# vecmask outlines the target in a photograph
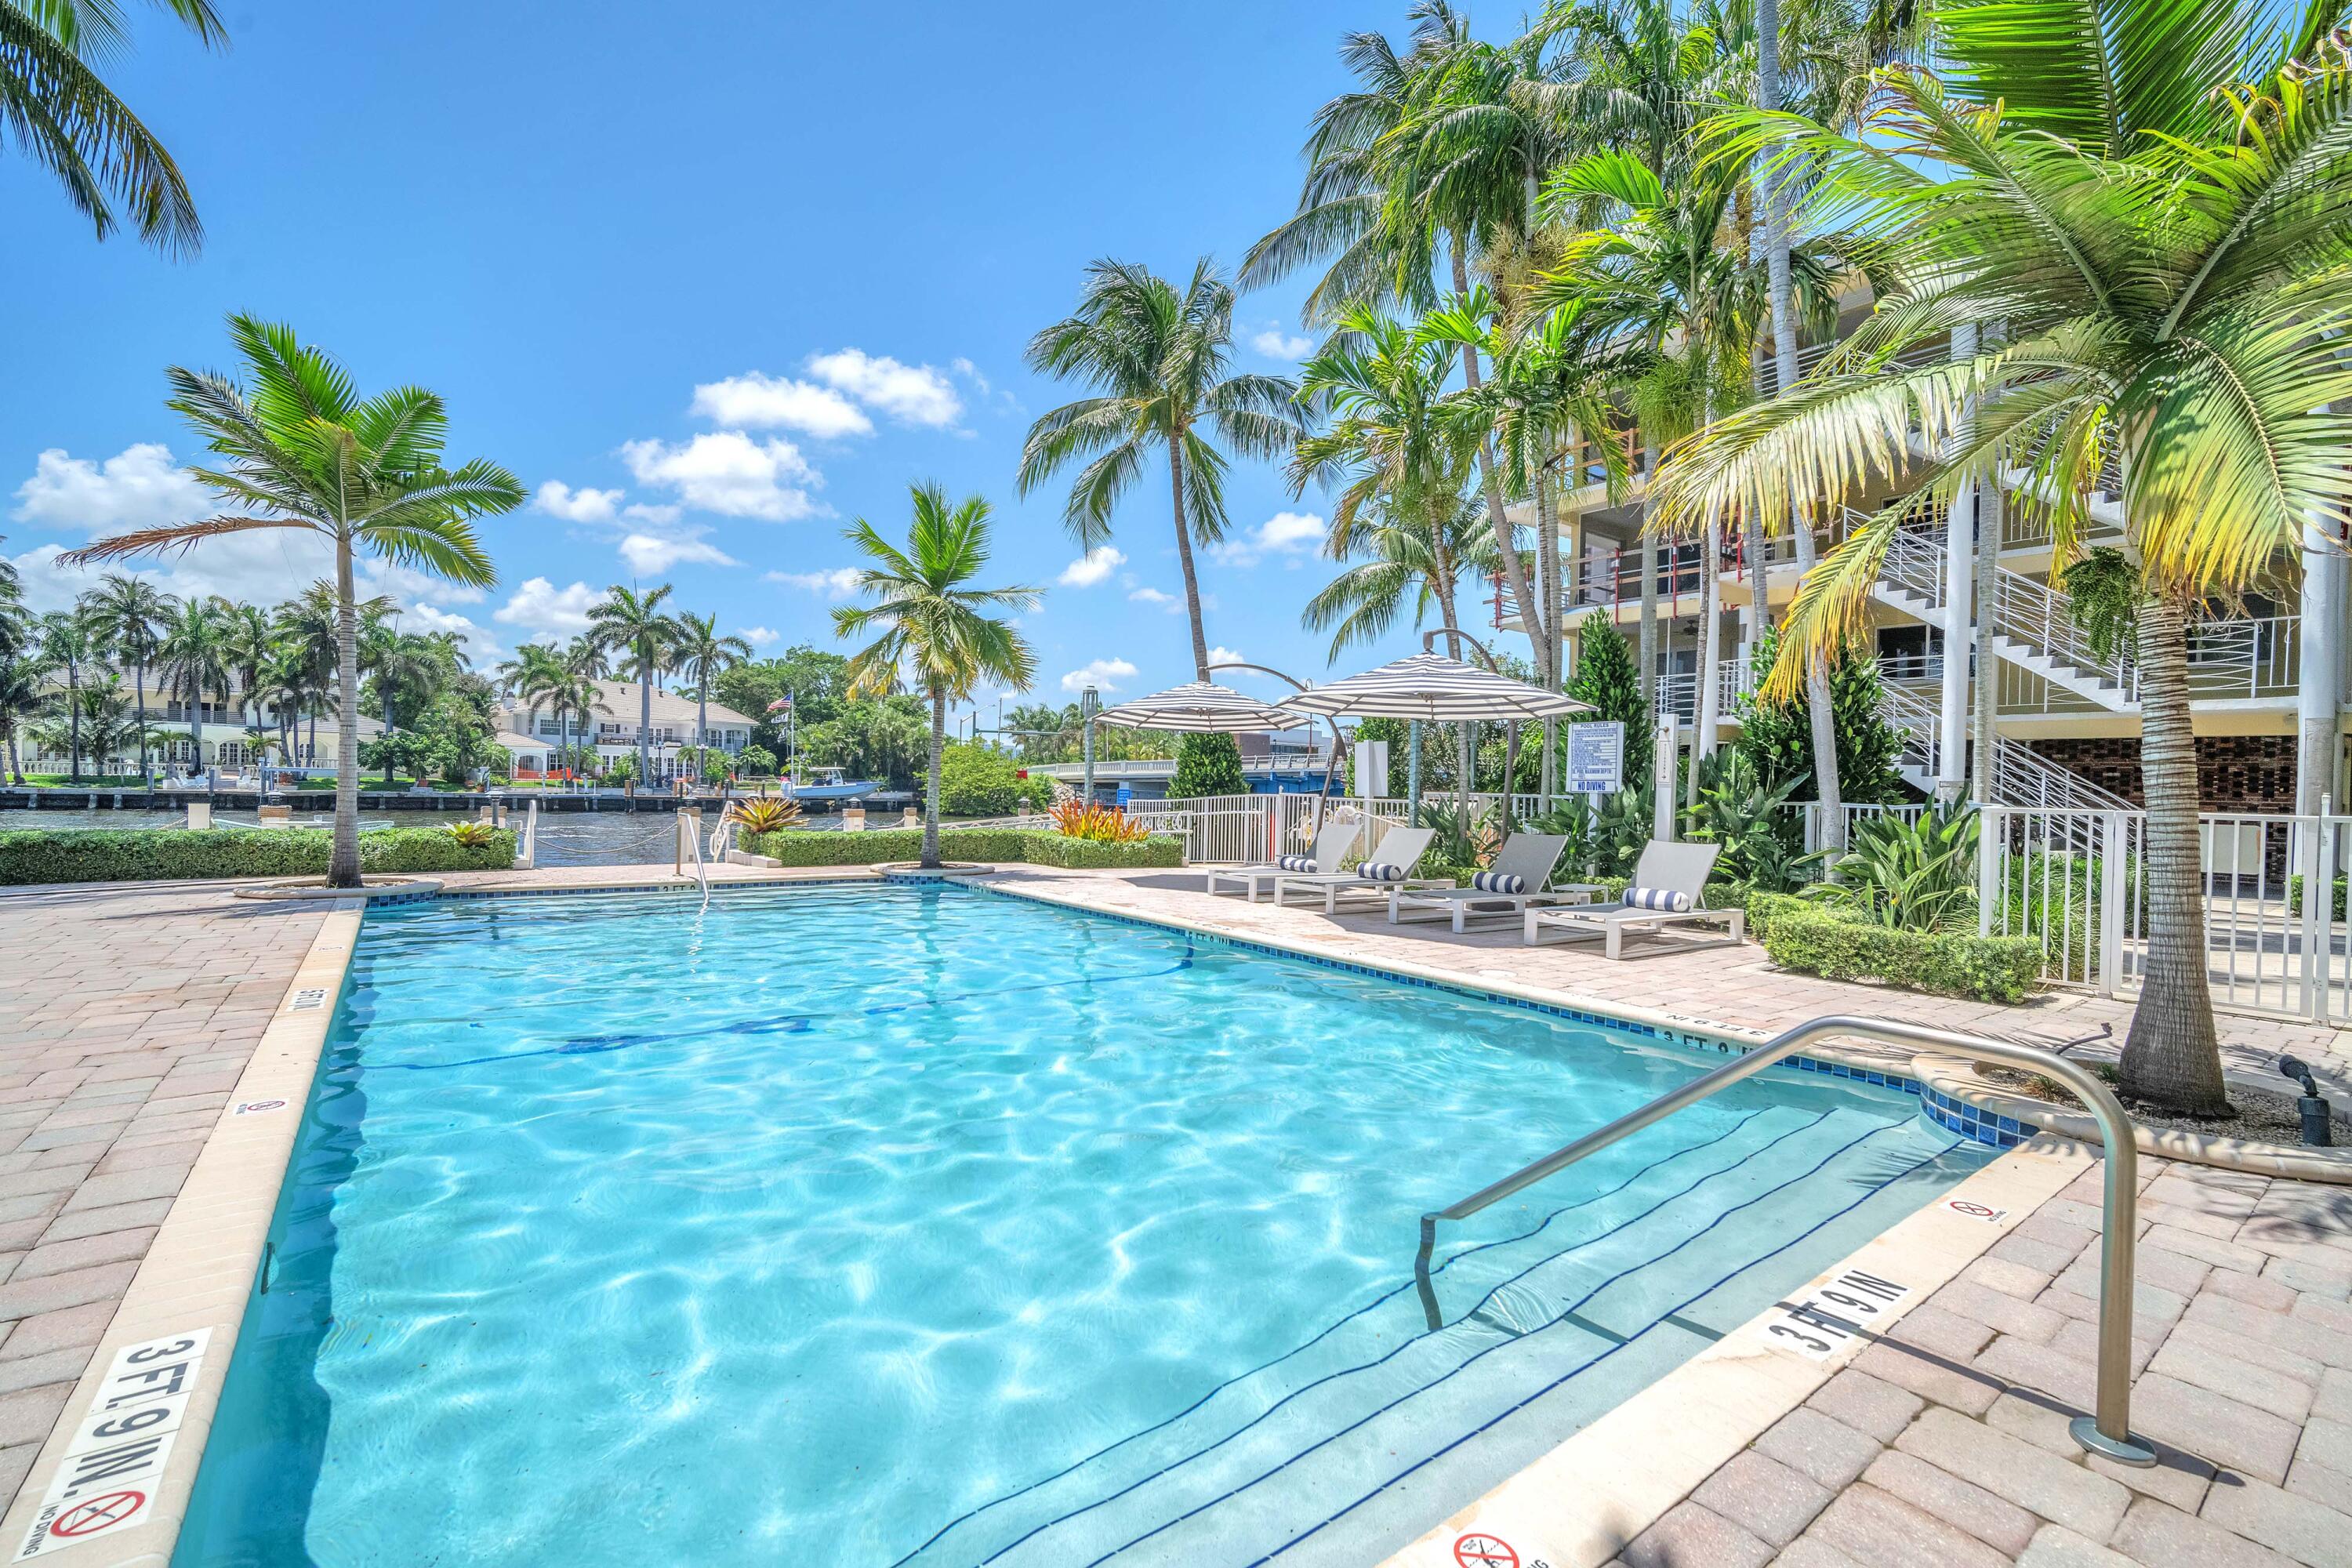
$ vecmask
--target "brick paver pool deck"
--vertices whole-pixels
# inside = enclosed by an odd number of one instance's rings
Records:
[[[1634,1565],[2081,1563],[2352,1565],[2352,1191],[2150,1161],[2144,1163],[2135,1426],[2164,1448],[2165,1463],[2147,1472],[2082,1460],[2064,1426],[2088,1403],[2099,1218],[2095,1169],[2037,1211],[1622,1551]],[[13,1495],[58,1419],[324,919],[324,907],[240,902],[216,885],[0,892],[0,1499]],[[1402,961],[1477,983],[1542,987],[1752,1031],[1834,1011],[1905,1017],[1956,1027],[2064,1038],[2128,1023],[2128,1005],[2069,994],[2008,1009],[1779,974],[1755,945],[1612,964],[1589,947],[1525,949],[1507,929],[1471,936],[1205,897],[1197,873],[1080,874],[1016,868],[1006,879],[1050,897],[1298,944],[1349,959]],[[2336,1031],[2285,1021],[2223,1018],[2232,1071],[2262,1079],[2282,1048],[2344,1071],[2352,1062]],[[537,872],[447,878],[453,883],[566,887],[613,874]]]

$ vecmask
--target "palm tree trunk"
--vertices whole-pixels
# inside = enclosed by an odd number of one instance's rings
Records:
[[[1696,732],[1686,801],[1696,806],[1700,782],[1698,762],[1716,751],[1718,713],[1717,666],[1720,659],[1719,560],[1719,535],[1717,526],[1710,522],[1702,538],[1702,624],[1695,706]]]
[[[359,674],[355,597],[352,558],[348,536],[339,536],[336,542],[337,572],[338,741],[335,813],[327,884],[339,888],[356,888],[362,885],[357,819],[359,793],[358,759]]]
[[[152,780],[147,735],[148,721],[144,698],[144,658],[142,652],[134,658],[137,721],[140,733],[140,769],[142,784],[152,786]]]
[[[394,710],[390,680],[380,668],[379,678],[383,682],[383,720],[384,746],[383,758],[384,783],[388,786],[394,784],[395,775],[394,755],[390,742],[394,729]]]
[[[2227,1114],[2228,1105],[2208,986],[2203,879],[2199,851],[2199,786],[2187,686],[2186,606],[2172,599],[2154,599],[2141,606],[2138,632],[2142,731],[2141,758],[2146,796],[2145,871],[2148,900],[2148,941],[2141,994],[2121,1057],[2121,1089],[2128,1096],[2194,1114]]]
[[[1974,646],[1975,655],[1972,692],[1974,750],[1972,771],[1972,795],[1980,805],[1995,802],[1997,787],[1997,732],[1998,658],[1991,645],[1995,630],[1994,615],[1999,584],[2001,520],[1997,476],[1990,475],[1975,488],[1976,529],[1973,599]],[[1947,657],[1969,657],[1969,650],[1947,648]]]
[[[1204,682],[1210,679],[1208,651],[1187,515],[1183,486],[1183,464],[1181,436],[1171,435],[1169,443],[1172,508],[1175,537],[1196,666],[1196,678]]]
[[[925,824],[919,865],[928,869],[940,866],[940,841],[946,698],[944,688],[931,688],[931,721],[928,756]],[[1200,661],[1205,666],[1205,657]]]
[[[1658,628],[1659,594],[1653,540],[1645,530],[1637,533],[1636,551],[1640,574],[1640,619],[1637,634],[1637,689],[1646,717],[1646,725],[1654,733],[1656,727],[1655,689],[1658,677],[1659,642]],[[1655,447],[1644,444],[1644,478],[1655,474],[1658,458]]]
[[[639,781],[650,787],[652,782],[650,764],[650,689],[654,671],[649,660],[641,660],[638,669],[641,691],[641,721],[637,742]]]
[[[1511,591],[1524,634],[1528,637],[1540,680],[1549,685],[1554,672],[1547,667],[1547,656],[1551,645],[1547,627],[1558,608],[1542,606],[1532,591],[1523,564],[1516,552],[1515,530],[1509,524],[1498,479],[1491,436],[1483,437],[1477,452],[1481,483],[1494,528],[1506,583]],[[1451,247],[1454,285],[1457,294],[1467,295],[1469,286],[1463,237],[1457,233]],[[1464,353],[1465,385],[1474,392],[1483,384],[1476,349],[1465,346]]]
[[[69,756],[69,782],[78,784],[81,783],[80,764],[82,752],[77,661],[69,657],[68,660],[68,683]]]

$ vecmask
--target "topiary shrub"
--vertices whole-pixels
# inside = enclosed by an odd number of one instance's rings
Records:
[[[1242,770],[1237,743],[1230,733],[1186,734],[1178,748],[1178,764],[1168,792],[1171,798],[1186,799],[1208,796],[1249,794],[1249,787]]]
[[[1764,944],[1771,958],[1785,969],[1843,980],[1876,980],[1931,994],[2013,1004],[2024,1001],[2037,984],[2045,957],[2036,939],[1906,931],[1874,925],[1793,899],[1774,899],[1768,907]]]
[[[116,830],[19,830],[0,832],[0,885],[324,875],[331,853],[331,833],[326,829],[163,829]],[[486,842],[468,846],[446,827],[369,829],[359,835],[362,870],[385,874],[510,868],[517,838],[512,829],[491,829]]]
[[[1008,755],[988,745],[954,743],[944,748],[942,755],[940,809],[944,816],[997,816],[1012,814],[1019,805],[1021,782],[1016,765]]]

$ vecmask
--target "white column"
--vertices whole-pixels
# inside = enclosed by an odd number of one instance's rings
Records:
[[[2343,563],[2323,527],[2306,523],[2304,532],[2303,571],[2297,699],[2297,812],[2316,816],[2323,797],[2332,793],[2339,750],[2338,721],[2345,607],[2342,588]]]
[[[1703,558],[1702,631],[1695,711],[1697,728],[1695,739],[1694,759],[1710,757],[1717,749],[1717,733],[1719,718],[1718,686],[1716,667],[1721,657],[1721,614],[1719,564],[1719,539],[1717,528],[1711,524],[1702,538]],[[1698,779],[1695,764],[1691,781],[1694,792]]]
[[[1940,728],[1937,763],[1937,795],[1939,801],[1955,802],[1966,795],[1969,671],[1972,633],[1971,596],[1979,510],[1979,485],[1972,478],[1954,497],[1948,517],[1943,627],[1944,664],[1940,691]],[[1978,350],[1978,328],[1971,323],[1953,330],[1952,358],[1973,357]],[[1988,655],[1979,660],[1983,679],[1991,679]]]

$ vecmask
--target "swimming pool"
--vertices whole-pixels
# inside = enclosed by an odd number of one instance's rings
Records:
[[[1902,1092],[1775,1068],[1448,1231],[1437,1279],[1447,1326],[1426,1332],[1410,1283],[1417,1218],[1705,1069],[1714,1058],[1613,1028],[971,889],[858,886],[723,895],[704,910],[669,895],[448,900],[367,915],[174,1561],[180,1564],[895,1564],[1374,1563],[1979,1165],[1990,1152],[1927,1125]]]

